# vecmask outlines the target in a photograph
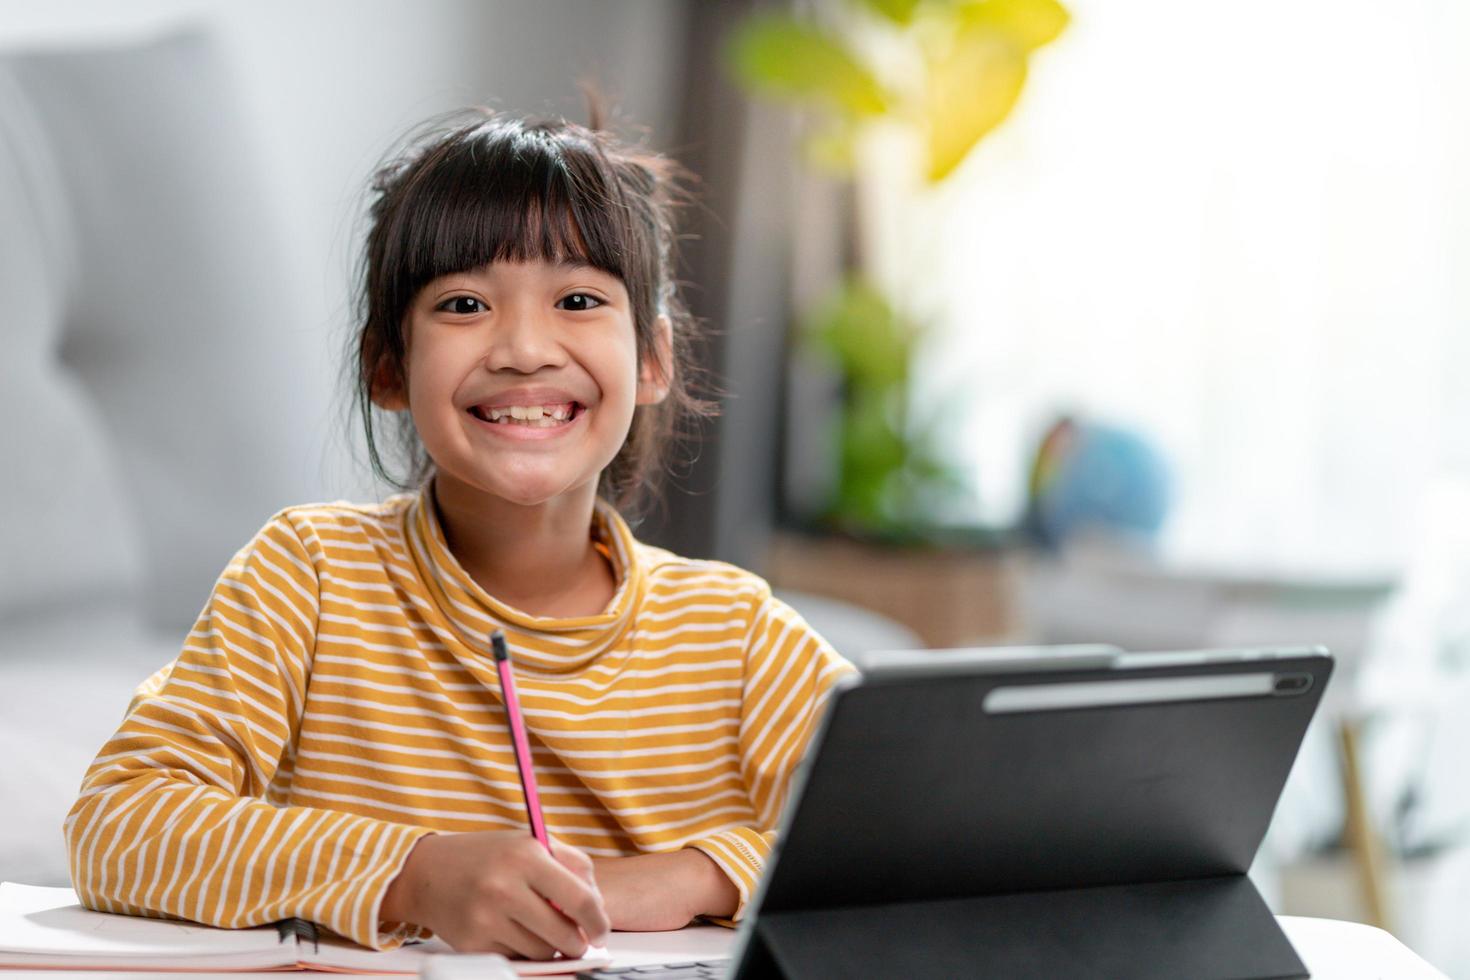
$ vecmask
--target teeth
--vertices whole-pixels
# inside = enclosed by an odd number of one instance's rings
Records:
[[[490,421],[531,425],[535,427],[549,427],[567,421],[572,416],[573,406],[569,404],[550,405],[510,406],[489,409],[480,413]]]

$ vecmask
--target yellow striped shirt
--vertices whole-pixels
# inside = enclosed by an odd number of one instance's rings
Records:
[[[428,485],[369,506],[340,502],[283,509],[230,560],[176,660],[139,686],[122,725],[89,768],[65,827],[74,885],[83,904],[105,911],[178,917],[225,927],[247,927],[299,915],[376,949],[390,948],[423,931],[378,919],[380,901],[417,839],[428,833],[527,828],[527,817],[487,636],[502,628],[512,653],[549,832],[595,857],[695,847],[710,856],[738,886],[742,914],[769,852],[788,783],[833,682],[851,668],[756,576],[725,563],[685,559],[637,541],[615,510],[598,500],[591,532],[614,562],[618,591],[603,614],[577,618],[535,617],[496,601],[471,578],[448,550]]]

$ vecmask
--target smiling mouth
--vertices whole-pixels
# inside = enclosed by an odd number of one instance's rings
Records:
[[[580,403],[570,402],[549,405],[505,406],[497,408],[486,408],[482,406],[473,406],[468,410],[474,417],[489,424],[538,428],[551,428],[567,425],[586,410]]]

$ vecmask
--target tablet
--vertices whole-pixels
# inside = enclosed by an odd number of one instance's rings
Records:
[[[736,977],[809,975],[818,957],[852,955],[854,964],[923,973],[957,968],[1008,976],[1306,976],[1305,971],[1246,875],[1330,675],[1333,661],[1323,648],[1265,648],[1133,654],[1106,647],[897,652],[865,657],[862,674],[836,688],[786,803],[777,845],[737,943]],[[904,949],[930,958],[921,962],[882,958]],[[918,928],[924,939],[905,943],[897,933]]]

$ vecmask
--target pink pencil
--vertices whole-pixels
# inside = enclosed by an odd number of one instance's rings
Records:
[[[551,853],[551,848],[542,815],[529,745],[516,692],[510,659],[503,634],[499,629],[491,634],[492,649],[502,689],[503,700],[508,716],[517,764],[533,836]]]

